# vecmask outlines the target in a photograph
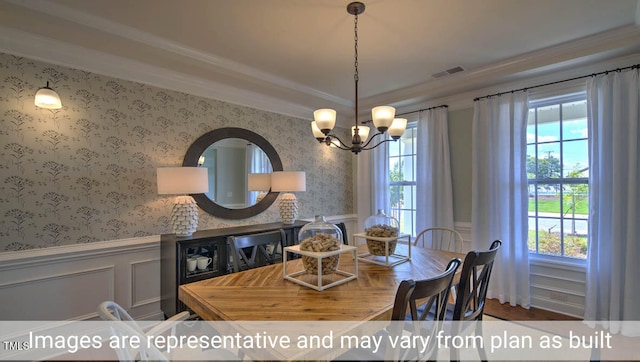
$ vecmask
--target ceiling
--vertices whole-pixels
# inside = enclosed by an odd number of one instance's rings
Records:
[[[337,109],[341,119],[352,122],[354,103],[354,17],[346,12],[346,0],[0,0],[0,51],[29,57],[71,67],[200,95],[311,120],[313,109],[326,107]],[[457,94],[561,71],[570,74],[571,70],[597,62],[640,54],[640,5],[638,0],[365,0],[366,10],[358,19],[359,106],[363,113],[374,105],[389,104],[408,110]],[[460,66],[465,71],[437,78],[432,75]]]

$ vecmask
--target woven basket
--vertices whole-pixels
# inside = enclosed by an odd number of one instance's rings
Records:
[[[340,249],[340,241],[337,239],[327,234],[319,233],[311,237],[307,238],[301,241],[299,250],[315,252],[324,252],[338,250]],[[340,255],[326,257],[321,259],[322,267],[322,274],[324,275],[334,273],[337,269]],[[317,258],[306,256],[301,257],[303,265],[306,271],[311,274],[318,274],[318,265]]]

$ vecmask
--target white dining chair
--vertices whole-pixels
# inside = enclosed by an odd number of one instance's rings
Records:
[[[145,332],[135,321],[124,308],[112,301],[105,301],[99,305],[97,312],[104,321],[123,322],[128,323],[114,323],[110,326],[111,334],[120,338],[124,336],[136,336],[142,340],[146,340],[147,336],[155,336],[164,333],[170,329],[174,335],[176,323],[172,322],[184,321],[190,317],[190,313],[186,311],[177,314],[159,323]],[[116,353],[120,361],[167,361],[172,359],[172,355],[167,355],[153,346],[149,346],[145,343],[141,343],[140,348],[117,348]]]
[[[458,231],[450,228],[440,227],[431,227],[420,232],[416,237],[414,242],[414,246],[419,246],[424,248],[428,248],[462,253],[464,240]]]

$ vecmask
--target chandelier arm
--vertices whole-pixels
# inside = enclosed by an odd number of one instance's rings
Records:
[[[383,132],[377,131],[379,132],[370,137],[369,138],[365,144],[361,147],[363,150],[372,142],[375,137],[385,134]]]
[[[363,147],[362,150],[370,150],[375,148],[385,143],[393,141],[395,142],[397,140],[391,139],[386,139],[375,145],[367,148]]]
[[[327,137],[331,137],[331,139],[335,139],[338,140],[339,144],[335,144],[332,142],[335,146],[341,149],[347,150],[351,150],[351,148],[347,145],[338,137],[334,134],[331,134]]]

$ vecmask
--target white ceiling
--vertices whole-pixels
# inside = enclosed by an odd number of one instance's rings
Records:
[[[311,120],[314,108],[336,108],[341,119],[352,120],[354,98],[354,18],[346,12],[347,0],[0,0],[0,51],[16,54],[76,68],[182,91]],[[359,105],[363,111],[380,104],[392,104],[408,110],[451,95],[535,76],[571,69],[598,61],[640,54],[640,0],[365,0],[366,10],[359,18]],[[464,72],[436,79],[431,75],[458,66],[465,68]]]

